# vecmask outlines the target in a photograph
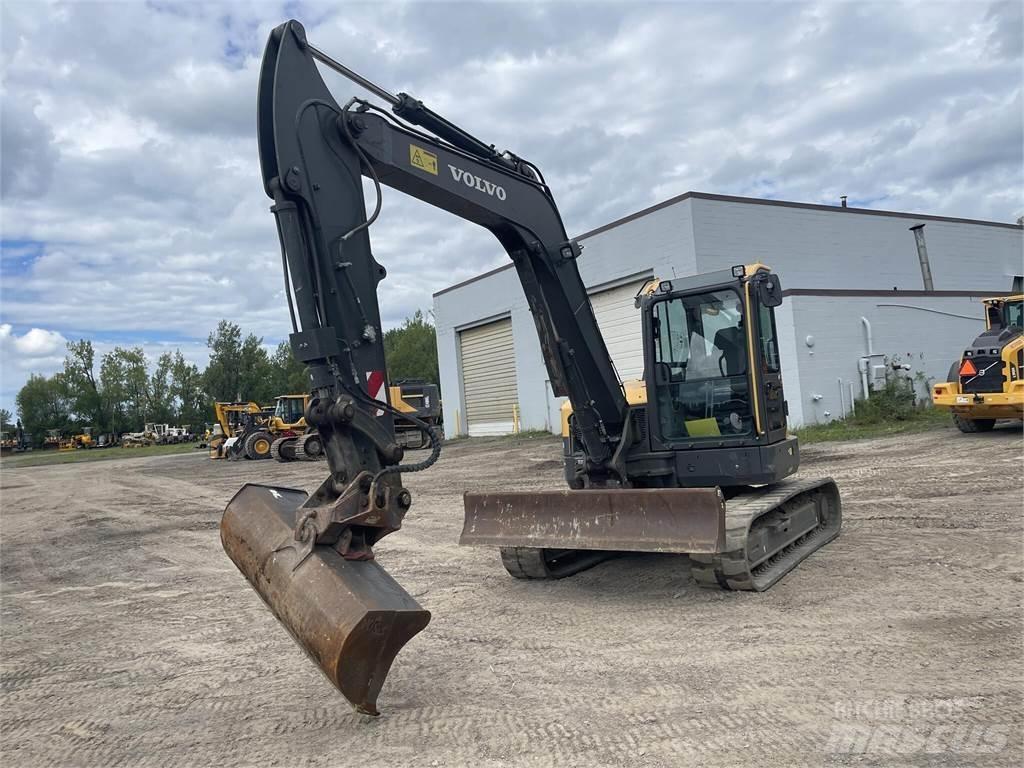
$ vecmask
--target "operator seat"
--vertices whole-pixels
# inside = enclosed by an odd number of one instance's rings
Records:
[[[728,376],[739,375],[745,372],[746,364],[744,347],[745,335],[742,328],[736,327],[725,327],[716,332],[713,344],[722,354],[720,359],[724,359],[724,373]]]

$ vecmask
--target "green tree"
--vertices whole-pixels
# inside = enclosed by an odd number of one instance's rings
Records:
[[[223,319],[215,331],[208,336],[210,360],[204,375],[204,387],[209,395],[216,400],[229,401],[241,399],[268,403],[275,395],[270,360],[261,338],[251,333],[244,337],[239,326]]]
[[[206,422],[212,420],[212,406],[204,392],[202,384],[203,377],[196,365],[186,361],[180,350],[177,349],[171,365],[170,382],[171,395],[177,406],[177,420],[179,424],[187,424],[195,431]]]
[[[439,375],[435,328],[426,315],[418,309],[412,317],[406,318],[402,326],[385,332],[384,345],[388,368],[389,379],[393,382],[406,378],[419,378],[436,384],[439,380]]]
[[[246,336],[242,342],[240,353],[240,382],[242,398],[262,403],[271,403],[275,396],[282,393],[275,391],[275,385],[270,358],[263,344],[263,339],[250,333]]]
[[[295,360],[289,341],[282,341],[278,345],[270,358],[271,376],[275,395],[288,394],[300,394],[309,391],[309,382],[305,366]]]
[[[169,423],[175,420],[175,406],[171,376],[174,359],[170,352],[164,352],[157,360],[156,366],[149,380],[148,393],[148,414],[150,419],[158,423]]]
[[[68,342],[67,347],[68,353],[64,362],[63,380],[66,387],[71,407],[75,415],[85,423],[92,424],[101,432],[108,431],[110,420],[109,402],[103,397],[94,371],[95,353],[91,341],[83,339],[76,342]]]
[[[232,401],[242,397],[241,386],[241,330],[239,326],[226,320],[221,320],[215,331],[208,336],[207,344],[210,350],[210,359],[204,374],[205,389],[215,401]]]
[[[31,374],[28,380],[18,393],[16,399],[17,408],[26,434],[36,443],[40,443],[49,429],[67,430],[71,424],[72,414],[66,386],[61,373],[50,377],[35,374]]]
[[[149,416],[150,398],[150,382],[144,352],[140,347],[128,349],[118,347],[103,356],[100,368],[100,387],[113,405],[112,412],[113,429],[117,432],[138,431],[142,429]]]
[[[0,409],[0,430],[6,431],[16,428],[12,421],[13,415],[8,409]]]

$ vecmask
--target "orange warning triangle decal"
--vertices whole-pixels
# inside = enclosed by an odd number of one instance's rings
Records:
[[[973,376],[977,374],[977,370],[971,359],[965,359],[962,364],[959,373],[960,377],[967,376]]]

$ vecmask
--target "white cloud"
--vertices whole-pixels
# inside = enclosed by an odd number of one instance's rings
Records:
[[[297,4],[253,3],[48,3],[7,1],[0,6],[2,164],[0,321],[21,329],[48,329],[65,337],[163,339],[202,351],[206,334],[224,317],[274,343],[289,332],[276,234],[261,183],[256,153],[255,99],[260,58],[267,34],[291,12],[301,14],[312,42],[393,91],[406,90],[479,137],[527,157],[544,170],[572,235],[689,189],[834,204],[842,193],[880,208],[1012,221],[1024,212],[1021,9],[1018,2],[980,3],[479,3]],[[371,232],[375,256],[389,271],[381,290],[381,312],[386,327],[431,304],[430,293],[508,260],[489,233],[386,189],[383,214]],[[332,72],[323,76],[340,101],[360,90]]]
[[[0,340],[5,350],[10,349],[17,356],[28,359],[52,356],[57,353],[63,353],[67,342],[61,333],[38,328],[32,328],[21,336],[14,334],[10,324],[0,324]]]

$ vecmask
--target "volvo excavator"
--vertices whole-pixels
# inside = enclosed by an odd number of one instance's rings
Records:
[[[307,367],[312,388],[305,419],[322,437],[330,474],[310,496],[303,490],[248,484],[227,504],[220,535],[228,555],[285,627],[359,713],[377,714],[377,695],[399,650],[429,623],[430,615],[374,560],[374,546],[401,525],[413,502],[402,476],[428,469],[439,457],[442,442],[434,426],[396,408],[379,395],[386,370],[377,290],[387,271],[372,255],[369,233],[381,207],[382,184],[490,230],[511,258],[530,306],[553,391],[571,402],[565,491],[465,493],[462,544],[499,548],[507,571],[519,578],[562,578],[622,551],[689,553],[697,582],[723,589],[763,591],[839,533],[842,516],[838,489],[831,479],[797,479],[798,441],[788,434],[773,311],[782,299],[780,279],[761,264],[740,264],[709,275],[651,282],[639,296],[645,361],[644,396],[629,398],[608,354],[577,265],[582,246],[567,236],[558,208],[539,168],[513,153],[497,151],[404,93],[394,95],[344,66],[309,42],[300,23],[292,20],[272,30],[264,55],[258,89],[258,144],[264,186],[278,227],[294,357]],[[338,105],[321,76],[318,62],[367,90],[391,109],[360,97]],[[432,448],[427,458],[409,463],[396,439],[395,419],[405,419],[422,431]],[[372,181],[375,199],[367,216],[362,178]]]

